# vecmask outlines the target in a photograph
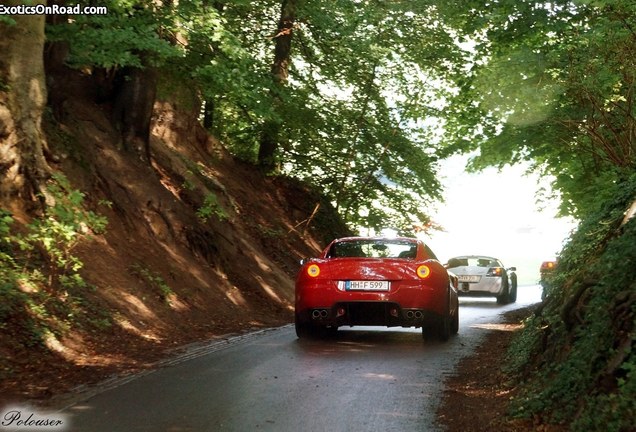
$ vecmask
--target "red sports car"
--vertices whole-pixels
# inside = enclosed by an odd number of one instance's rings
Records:
[[[397,326],[422,328],[423,338],[433,337],[444,341],[459,330],[459,314],[456,277],[447,271],[427,245],[420,240],[409,238],[361,237],[348,237],[334,240],[325,248],[320,257],[304,261],[297,277],[295,291],[295,323],[296,335],[300,338],[318,335],[325,331],[336,331],[339,326]]]

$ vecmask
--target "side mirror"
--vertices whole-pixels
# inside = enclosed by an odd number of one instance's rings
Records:
[[[514,267],[510,267],[508,270],[512,271],[516,271],[517,269],[517,268],[513,266]]]

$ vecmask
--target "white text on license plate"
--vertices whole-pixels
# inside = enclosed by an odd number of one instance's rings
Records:
[[[459,275],[458,277],[458,281],[461,282],[463,282],[476,283],[480,281],[481,276],[477,275]]]
[[[390,281],[344,281],[345,289],[347,291],[359,290],[364,291],[390,291]]]

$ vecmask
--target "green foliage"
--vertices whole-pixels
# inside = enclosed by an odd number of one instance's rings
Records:
[[[214,216],[218,221],[224,221],[228,219],[228,215],[218,201],[217,195],[213,193],[209,193],[205,196],[203,205],[196,211],[196,215],[202,220],[205,221]]]
[[[137,263],[131,266],[132,273],[143,279],[147,285],[158,293],[159,297],[167,303],[170,303],[171,296],[173,296],[174,292],[161,276],[153,272],[142,265]]]
[[[620,0],[574,2],[561,0],[549,4],[523,0],[496,2],[472,1],[470,7],[447,5],[444,12],[463,28],[463,34],[475,43],[472,65],[456,81],[459,90],[447,112],[449,118],[446,138],[447,152],[479,150],[471,165],[473,169],[516,163],[521,160],[530,161],[538,172],[554,177],[553,186],[563,198],[562,213],[582,218],[593,213],[614,183],[625,180],[636,167],[636,141],[632,132],[636,121],[636,96],[633,91],[636,80],[636,40],[633,36],[636,23],[636,3]]]
[[[571,424],[571,430],[610,431],[627,431],[632,427],[636,412],[636,384],[634,380],[636,357],[632,348],[636,335],[636,284],[633,277],[633,270],[636,266],[636,218],[621,226],[625,210],[636,198],[636,175],[627,181],[616,185],[612,190],[614,198],[582,224],[562,251],[553,286],[541,315],[528,321],[525,329],[513,346],[510,355],[516,358],[514,367],[539,368],[526,385],[524,395],[514,402],[515,414],[521,416],[541,416],[552,422]]]
[[[70,46],[69,64],[76,67],[95,66],[107,69],[127,66],[142,67],[148,64],[160,65],[168,59],[182,54],[179,49],[160,36],[165,25],[166,14],[169,8],[161,8],[155,9],[152,3],[142,0],[136,1],[110,0],[103,3],[110,10],[107,15],[74,16],[74,20],[61,24],[47,26],[47,38],[51,41],[67,41]],[[85,1],[80,3],[91,3]]]
[[[273,0],[208,2],[201,0],[173,3],[159,7],[146,0],[109,0],[109,15],[79,17],[47,29],[47,38],[70,42],[70,64],[114,68],[154,64],[170,71],[170,81],[185,81],[193,94],[202,99],[204,123],[236,157],[256,163],[262,135],[275,135],[278,142],[277,162],[280,172],[311,183],[325,193],[349,225],[376,228],[394,227],[405,232],[428,221],[429,205],[443,197],[436,176],[439,159],[453,153],[479,151],[470,168],[530,161],[537,172],[553,177],[553,186],[564,200],[560,212],[582,218],[595,210],[600,198],[615,181],[625,180],[636,164],[634,134],[636,73],[634,3],[623,0],[537,3],[532,1],[404,2],[354,2],[343,0],[296,3],[296,20],[293,30],[289,75],[286,85],[275,85],[270,71],[282,3]]]
[[[4,15],[0,15],[0,25],[7,25],[12,26],[16,24],[15,20],[13,19],[9,16]]]
[[[77,190],[72,189],[67,179],[59,174],[53,174],[53,180],[47,187],[49,193],[55,201],[52,206],[47,207],[44,218],[34,220],[29,226],[29,233],[21,238],[16,238],[17,243],[23,251],[31,252],[39,248],[44,250],[52,265],[61,270],[62,276],[67,273],[76,274],[83,265],[78,258],[71,254],[72,249],[76,246],[80,239],[91,231],[98,234],[104,232],[108,220],[92,212],[83,209],[84,194]],[[67,276],[64,281],[68,282],[76,279]],[[52,268],[52,272],[57,272]]]
[[[436,127],[422,121],[427,117],[437,117],[447,91],[444,86],[445,75],[452,66],[450,59],[459,59],[459,50],[452,40],[449,29],[440,23],[434,7],[408,3],[357,3],[338,1],[327,4],[322,2],[302,2],[298,18],[303,24],[297,30],[298,51],[294,51],[290,86],[282,96],[283,103],[279,113],[283,120],[281,160],[290,175],[314,184],[326,193],[345,220],[353,226],[378,229],[390,227],[412,233],[412,226],[427,223],[429,204],[441,198],[440,186],[436,178],[437,162]]]
[[[0,209],[0,306],[0,328],[10,323],[27,334],[25,343],[33,345],[41,343],[46,332],[64,332],[82,309],[79,297],[88,286],[79,273],[83,263],[71,253],[81,239],[90,237],[90,233],[100,233],[104,231],[107,222],[105,218],[83,208],[83,194],[71,188],[67,178],[55,173],[47,186],[47,194],[55,203],[47,208],[41,218],[34,219],[21,230],[12,229],[15,221],[9,212]]]
[[[390,227],[410,232],[412,225],[426,224],[428,207],[441,197],[440,185],[436,178],[437,162],[436,151],[442,117],[438,115],[449,95],[442,84],[447,74],[456,68],[462,54],[455,43],[452,29],[441,24],[434,5],[377,2],[361,3],[341,0],[330,2],[297,2],[297,24],[293,30],[292,52],[287,86],[274,85],[271,74],[271,64],[282,3],[273,0],[212,2],[202,1],[178,2],[158,8],[147,0],[109,0],[109,15],[77,17],[67,23],[47,27],[47,39],[69,42],[71,48],[70,63],[77,67],[86,66],[106,68],[140,67],[149,62],[171,71],[169,79],[186,80],[195,94],[203,98],[206,127],[218,137],[234,155],[251,162],[256,162],[262,134],[274,131],[279,142],[277,160],[281,171],[290,176],[307,181],[326,193],[344,218],[352,225],[378,229]],[[425,124],[423,118],[434,116],[439,120]]]

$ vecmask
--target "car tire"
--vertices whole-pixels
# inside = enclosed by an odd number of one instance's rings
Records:
[[[436,336],[439,341],[443,342],[447,341],[450,337],[451,333],[451,318],[449,312],[442,316],[437,323]]]
[[[507,276],[502,279],[505,284],[505,286],[502,294],[496,297],[498,305],[499,304],[508,304],[510,295],[509,290],[509,286]]]
[[[295,331],[298,338],[301,339],[310,338],[315,336],[315,330],[313,326],[309,323],[300,320],[297,315],[295,318]]]
[[[450,313],[450,306],[447,302],[446,312],[442,316],[434,318],[429,326],[422,326],[422,335],[425,340],[430,340],[435,339],[442,342],[446,342],[450,338],[452,330],[452,325]]]
[[[458,334],[459,328],[459,309],[457,308],[454,315],[453,316],[451,322],[451,333],[454,335]]]
[[[515,303],[517,299],[517,277],[515,273],[512,273],[510,278],[511,282],[511,287],[509,295],[509,303]]]

